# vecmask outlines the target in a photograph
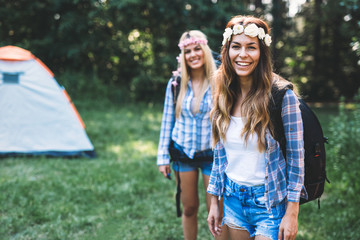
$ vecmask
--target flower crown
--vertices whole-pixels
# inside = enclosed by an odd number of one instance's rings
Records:
[[[206,39],[202,38],[189,37],[191,38],[187,38],[182,41],[178,44],[178,46],[181,50],[185,48],[186,46],[194,44],[202,44],[207,45],[208,41]]]
[[[248,36],[253,37],[258,37],[260,40],[264,40],[265,45],[269,47],[272,41],[270,35],[265,33],[265,30],[262,28],[253,23],[250,24],[244,27],[243,25],[238,24],[234,25],[232,30],[230,27],[226,28],[224,33],[223,34],[223,38],[222,45],[226,45],[226,40],[230,41],[232,35],[238,35],[243,33]]]

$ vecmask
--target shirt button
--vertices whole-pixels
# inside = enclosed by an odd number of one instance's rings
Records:
[[[240,192],[246,192],[246,190],[242,188],[241,187]]]

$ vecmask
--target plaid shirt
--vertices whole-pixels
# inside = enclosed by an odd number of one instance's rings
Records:
[[[191,78],[188,83],[188,88],[182,103],[181,113],[178,119],[175,118],[175,111],[173,101],[173,95],[171,87],[172,83],[172,79],[169,80],[167,87],[165,97],[164,107],[161,127],[159,144],[158,148],[157,165],[165,165],[170,163],[169,153],[168,149],[171,139],[181,146],[182,146],[185,153],[188,157],[192,159],[197,151],[199,151],[211,148],[211,133],[210,112],[212,105],[212,99],[210,85],[207,89],[201,101],[199,111],[194,117],[191,111],[191,102],[194,94],[192,89]]]
[[[295,202],[300,202],[300,197],[307,198],[307,194],[303,184],[304,182],[304,157],[303,128],[301,114],[299,107],[299,102],[294,93],[290,90],[286,91],[282,104],[282,117],[287,144],[286,149],[287,160],[284,159],[279,143],[272,137],[268,130],[266,134],[266,150],[265,157],[266,161],[265,180],[265,204],[269,212],[271,207],[280,203],[286,197],[288,201]],[[225,149],[220,140],[215,147],[214,152],[214,161],[209,185],[207,190],[209,193],[220,197],[223,194],[226,175],[225,170],[228,164]]]

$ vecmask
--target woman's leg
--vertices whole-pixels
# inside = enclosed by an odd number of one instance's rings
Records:
[[[254,237],[250,238],[250,235],[248,231],[246,230],[241,230],[230,228],[228,227],[230,238],[232,240],[254,240]]]
[[[206,198],[207,210],[209,213],[210,203],[210,199],[211,195],[206,191],[209,184],[209,182],[210,176],[203,174],[202,173],[203,181],[206,193]],[[217,240],[225,240],[229,239],[228,229],[227,225],[224,224],[222,227],[222,231],[221,235],[215,238]],[[221,212],[220,211],[221,218],[223,215],[223,199],[221,199],[221,201],[219,203],[219,208]]]
[[[270,240],[272,239],[261,235],[257,235],[256,237],[255,235],[255,240]]]
[[[180,172],[181,199],[183,211],[182,212],[182,221],[184,237],[185,240],[195,240],[197,236],[197,229],[198,231],[197,222],[197,215],[199,206],[198,187],[197,188],[198,182],[198,171]]]

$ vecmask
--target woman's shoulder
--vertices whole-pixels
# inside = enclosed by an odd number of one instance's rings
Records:
[[[294,84],[293,84],[289,81],[285,79],[279,75],[278,75],[274,73],[273,76],[272,87],[272,91],[277,91],[290,89],[293,90],[294,88]]]
[[[174,76],[170,77],[170,78],[167,83],[167,88],[173,88],[179,85],[180,83],[180,78],[179,76],[177,77]]]
[[[292,95],[297,98],[300,98],[300,96],[296,85],[280,76],[274,73],[273,75],[273,79],[271,89],[271,94],[275,99],[277,95],[283,96],[287,94]]]
[[[296,88],[294,84],[287,80],[286,80],[278,75],[274,74],[274,78],[272,83],[271,92],[271,99],[269,103],[270,105],[270,109],[280,109],[285,106],[289,105],[298,104],[298,100],[299,96],[297,92]]]

